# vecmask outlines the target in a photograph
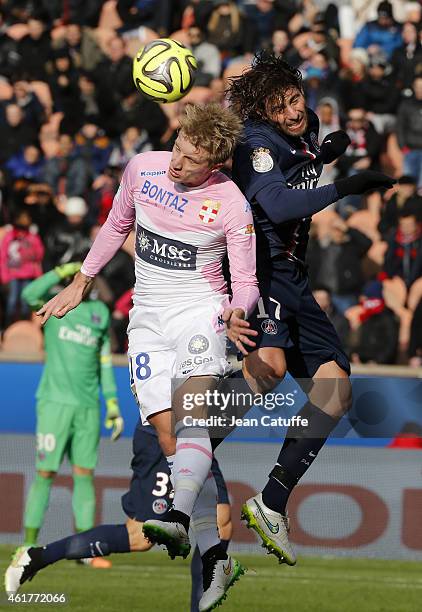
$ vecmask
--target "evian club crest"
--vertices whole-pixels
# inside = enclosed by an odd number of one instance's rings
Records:
[[[214,222],[217,216],[219,210],[221,206],[221,202],[215,201],[210,199],[203,201],[201,209],[198,216],[202,222],[207,224]]]

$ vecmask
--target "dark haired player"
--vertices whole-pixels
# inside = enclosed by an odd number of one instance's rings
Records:
[[[294,566],[296,558],[288,539],[288,524],[286,506],[291,491],[312,463],[341,416],[349,409],[351,401],[350,366],[334,328],[315,301],[309,288],[305,260],[311,216],[346,195],[393,187],[394,180],[381,173],[366,171],[322,187],[316,187],[324,163],[330,163],[343,154],[350,141],[344,132],[338,131],[328,135],[319,146],[318,141],[319,122],[315,113],[306,106],[300,72],[272,54],[262,53],[256,57],[252,68],[232,80],[228,93],[231,104],[245,122],[245,139],[236,149],[233,162],[233,178],[251,204],[257,236],[257,273],[261,296],[254,314],[249,319],[252,328],[257,329],[256,346],[244,359],[243,375],[254,391],[264,392],[273,389],[283,378],[288,370],[308,393],[308,401],[298,414],[308,421],[308,428],[290,427],[276,463],[262,492],[246,502],[242,509],[242,518],[259,534],[265,547],[282,561]]]

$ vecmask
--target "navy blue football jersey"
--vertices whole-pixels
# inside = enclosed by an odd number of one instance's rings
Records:
[[[258,268],[265,266],[272,257],[283,256],[289,259],[304,261],[305,257],[311,219],[310,217],[293,219],[279,224],[272,223],[257,201],[256,196],[260,189],[274,183],[280,183],[289,189],[312,189],[316,187],[321,174],[323,165],[319,157],[320,150],[318,144],[319,120],[316,114],[308,107],[308,129],[302,137],[293,137],[280,132],[275,126],[263,121],[245,121],[244,140],[236,148],[233,159],[233,179],[243,192],[251,205],[254,218],[257,241]],[[281,201],[275,204],[281,207],[285,204]]]

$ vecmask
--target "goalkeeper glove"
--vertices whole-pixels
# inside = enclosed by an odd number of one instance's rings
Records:
[[[62,280],[70,276],[74,276],[80,269],[83,263],[80,262],[71,262],[55,267],[54,270],[61,280]]]
[[[323,163],[327,164],[331,163],[338,158],[345,152],[351,141],[347,133],[342,130],[338,130],[327,135],[321,144],[320,149],[320,157]]]
[[[371,190],[390,189],[397,182],[392,178],[382,173],[368,170],[369,171],[363,171],[355,175],[334,181],[334,183],[340,199],[348,195],[359,195]]]
[[[106,400],[106,417],[104,422],[104,426],[108,429],[112,429],[111,435],[110,437],[112,441],[116,441],[121,435],[123,431],[124,427],[124,421],[120,413],[118,402],[116,398],[113,398]]]

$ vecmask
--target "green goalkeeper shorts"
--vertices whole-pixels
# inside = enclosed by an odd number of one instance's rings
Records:
[[[37,441],[36,460],[36,469],[57,472],[66,453],[71,464],[77,466],[88,469],[94,469],[97,463],[97,452],[100,435],[100,407],[88,408],[56,403],[40,400],[37,404],[37,422],[36,437]]]

